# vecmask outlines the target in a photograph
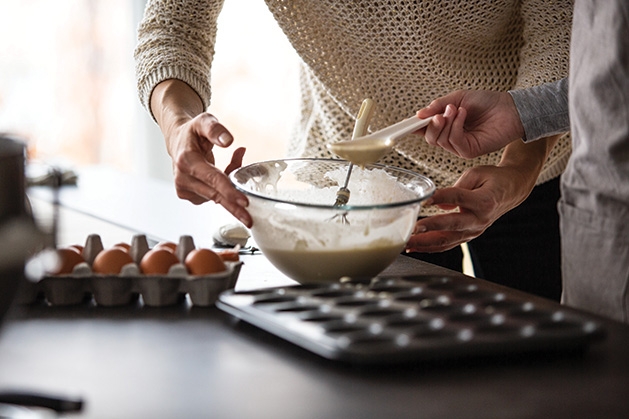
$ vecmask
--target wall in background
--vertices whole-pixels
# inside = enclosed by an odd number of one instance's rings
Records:
[[[31,158],[66,166],[107,165],[123,170],[165,179],[171,179],[170,162],[159,130],[139,103],[136,95],[133,55],[136,38],[136,28],[143,12],[145,0],[3,0],[0,5],[0,131],[16,133],[27,140]],[[249,148],[244,163],[283,156],[297,110],[297,57],[277,26],[262,0],[227,0],[220,18],[213,75],[213,98],[210,110],[234,133],[238,144]],[[224,168],[232,154],[230,150],[216,150],[217,165]]]

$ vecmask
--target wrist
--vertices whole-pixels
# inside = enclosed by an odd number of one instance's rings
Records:
[[[512,125],[511,131],[514,133],[514,139],[521,139],[526,143],[526,132],[523,124],[521,118],[520,114],[515,101],[511,93],[512,92],[505,92],[503,96],[505,104],[505,108],[508,113],[508,120],[511,121]]]
[[[204,111],[203,102],[196,92],[187,84],[179,80],[173,79],[168,79],[158,84],[154,89],[150,98],[150,107],[156,121],[163,133],[167,138],[174,131]]]
[[[501,160],[498,165],[500,167],[506,167],[517,171],[525,182],[530,184],[532,188],[535,184],[539,175],[544,167],[551,150],[561,136],[557,135],[529,143],[518,140],[513,142],[505,147]]]

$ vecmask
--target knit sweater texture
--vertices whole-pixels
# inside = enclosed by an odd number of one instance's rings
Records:
[[[373,131],[409,117],[432,100],[458,89],[485,89],[503,91],[528,87],[564,78],[568,75],[572,0],[466,0],[445,2],[437,0],[266,0],[268,7],[301,59],[301,117],[289,150],[291,156],[335,158],[324,145],[329,142],[350,139],[356,115],[364,98],[372,98],[376,106],[369,128]],[[208,108],[211,100],[211,71],[218,20],[223,0],[149,0],[138,33],[138,43],[135,51],[137,79],[140,100],[147,110],[152,90],[161,81],[174,78],[184,81],[196,91]],[[501,160],[501,151],[468,160],[459,158],[438,147],[431,146],[416,135],[408,135],[380,163],[406,168],[426,175],[439,187],[451,186],[470,166],[495,165]],[[564,169],[570,153],[570,140],[566,134],[553,149],[538,179],[538,184],[559,176]]]

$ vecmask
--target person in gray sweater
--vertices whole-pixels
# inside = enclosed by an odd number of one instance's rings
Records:
[[[434,115],[433,122],[423,130],[427,143],[441,147],[461,157],[469,158],[492,151],[513,141],[531,142],[555,132],[571,131],[573,151],[561,180],[561,199],[559,203],[562,253],[563,303],[624,322],[629,322],[629,4],[624,0],[577,0],[574,9],[569,78],[526,89],[506,92],[484,91],[457,91],[436,100],[417,114],[423,118]],[[456,205],[456,197],[434,194],[433,205]],[[422,227],[430,231],[430,219],[426,219]]]

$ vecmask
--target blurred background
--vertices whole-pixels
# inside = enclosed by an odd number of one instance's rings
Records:
[[[71,168],[92,165],[110,166],[119,170],[166,180],[172,180],[171,165],[161,133],[137,98],[133,55],[137,26],[143,14],[146,0],[1,0],[0,5],[0,132],[15,133],[27,141],[30,159]],[[298,58],[262,0],[226,0],[220,17],[215,59],[213,66],[213,93],[211,110],[234,134],[237,144],[247,146],[246,163],[284,156],[298,106]],[[224,169],[232,155],[230,149],[216,151],[217,165]]]

